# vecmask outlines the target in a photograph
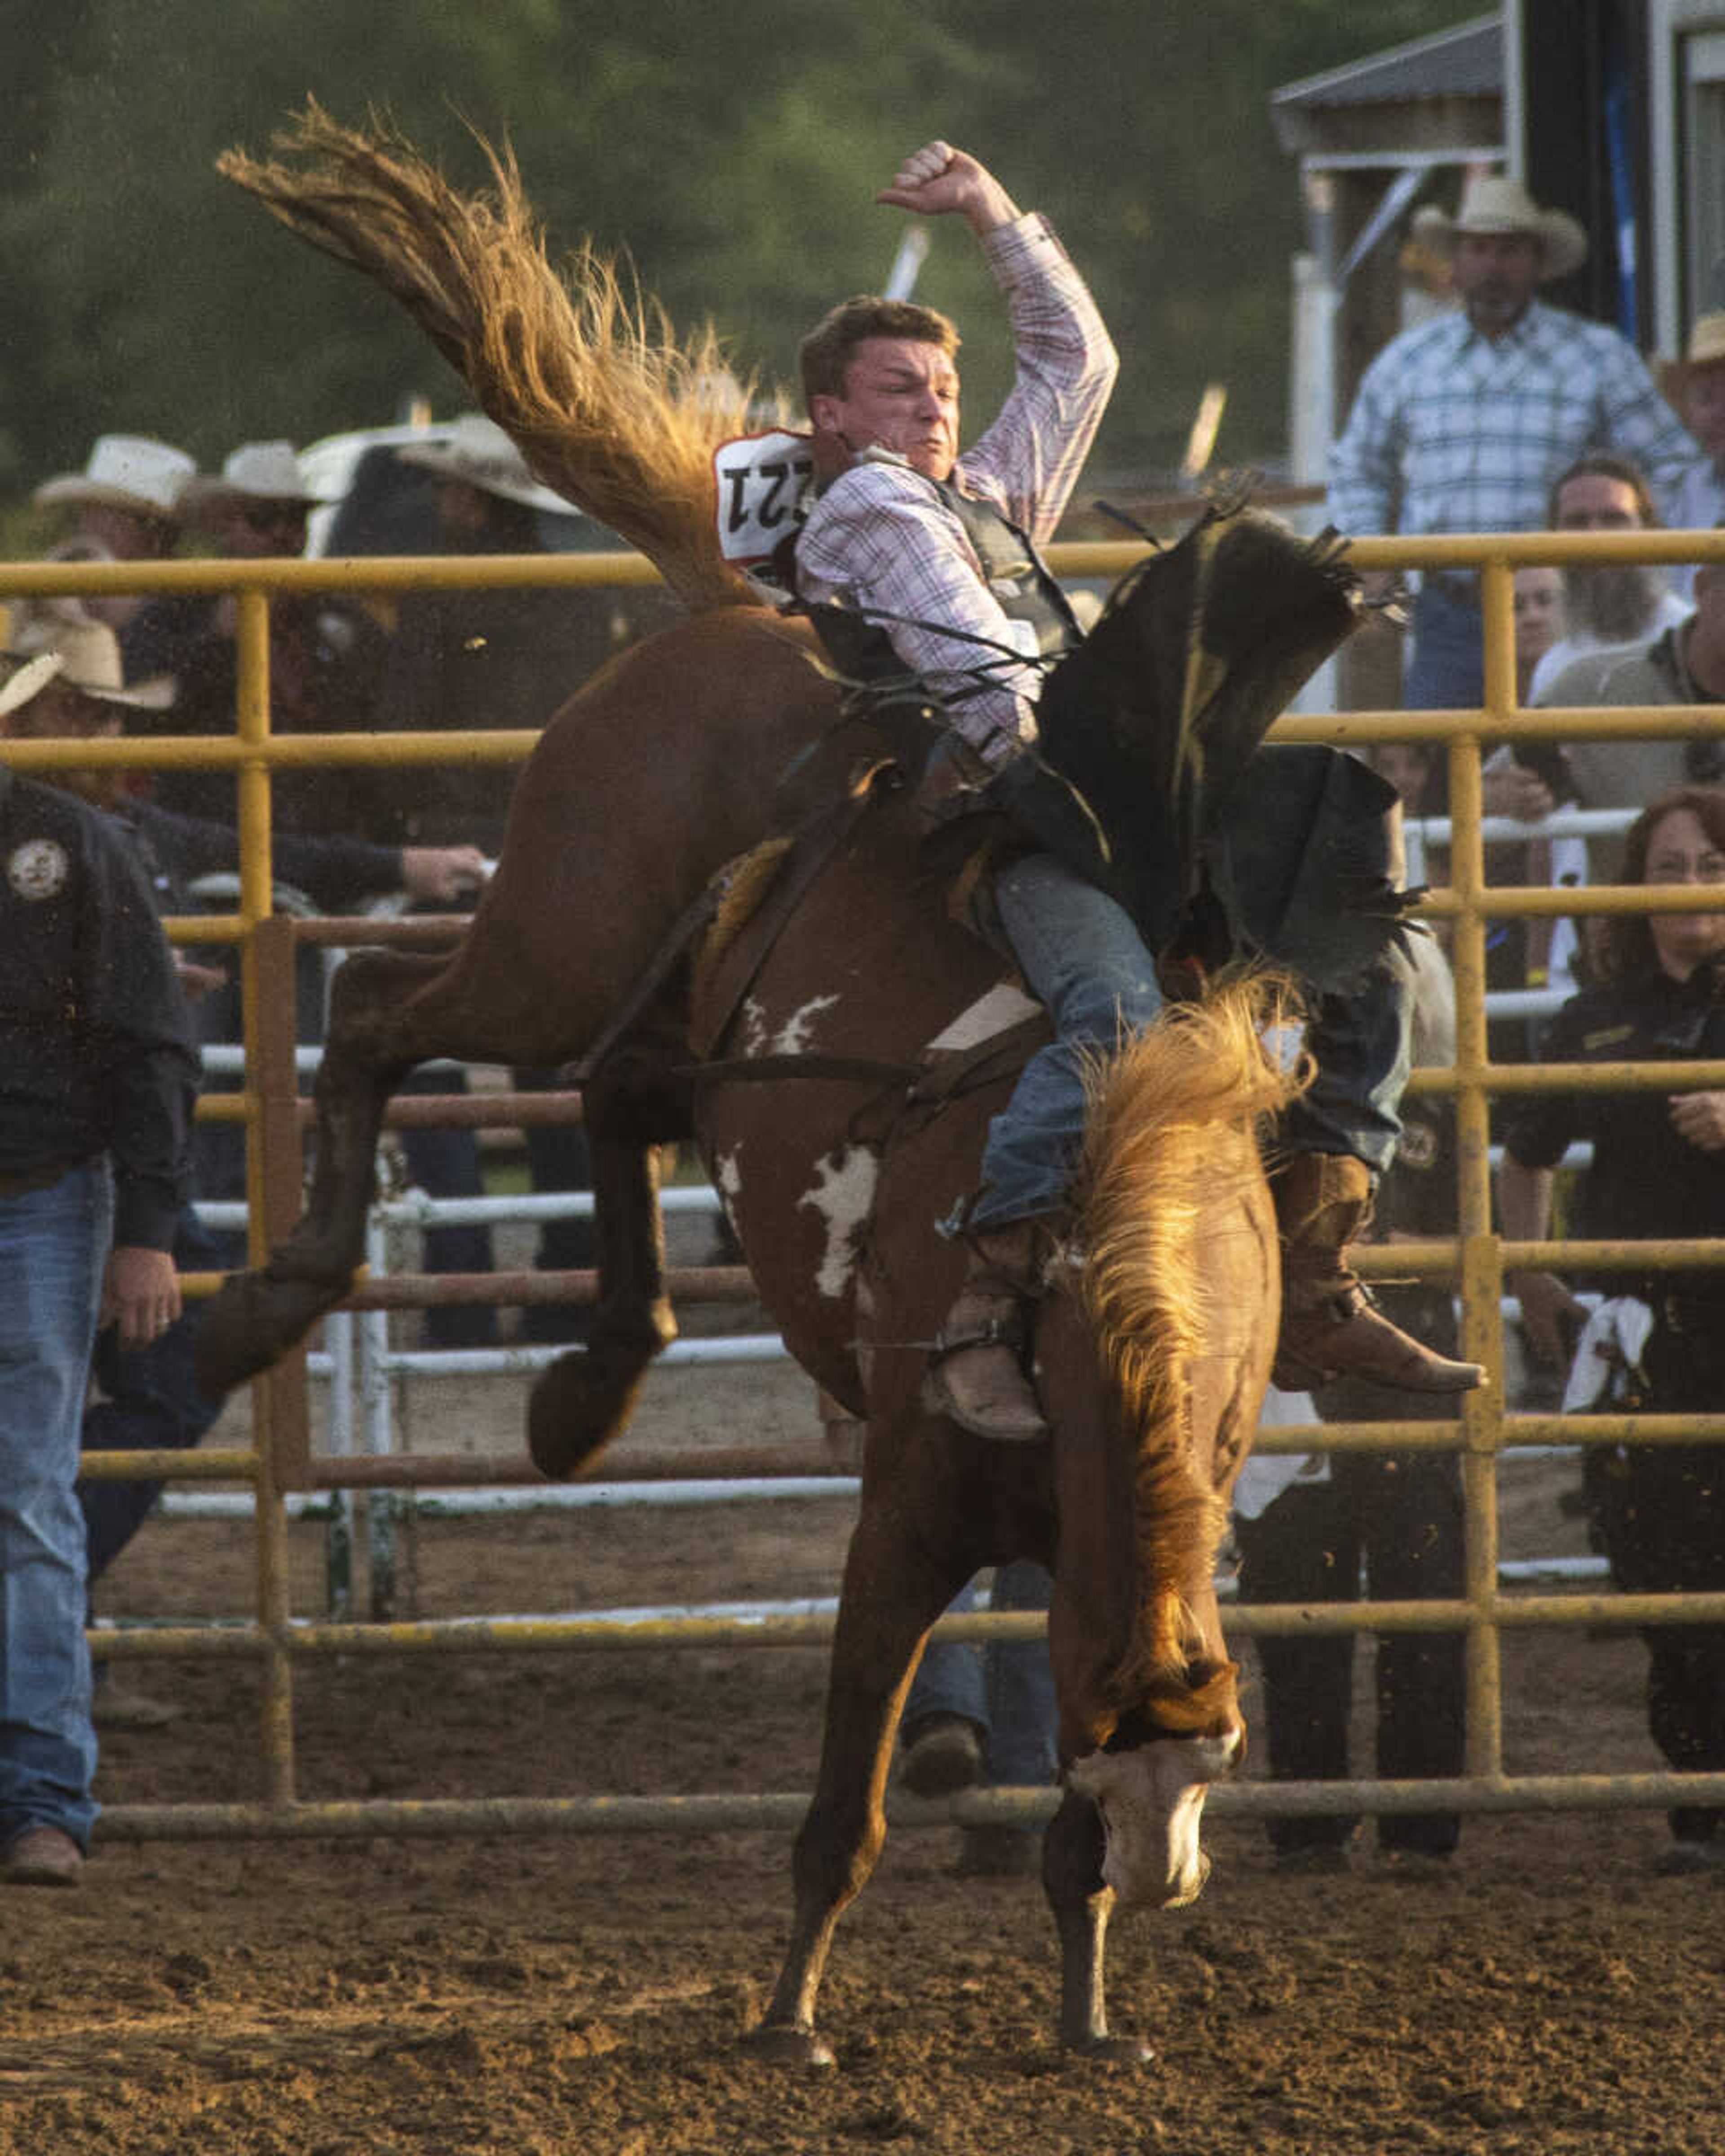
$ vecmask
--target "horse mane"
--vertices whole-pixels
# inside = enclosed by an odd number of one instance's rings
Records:
[[[1209,1582],[1228,1516],[1206,1459],[1196,1456],[1187,1406],[1187,1371],[1208,1333],[1200,1239],[1204,1221],[1241,1194],[1260,1173],[1255,1124],[1281,1109],[1307,1082],[1304,1066],[1288,1071],[1266,1050],[1261,1032],[1294,1024],[1294,993],[1283,977],[1254,970],[1212,989],[1201,1002],[1173,1005],[1155,1024],[1095,1065],[1079,1188],[1078,1236],[1085,1255],[1081,1291],[1117,1399],[1126,1443],[1142,1581],[1132,1635],[1107,1689],[1120,1704],[1153,1697],[1160,1725],[1198,1730],[1209,1723],[1234,1680],[1234,1665],[1194,1661],[1199,1640],[1187,1598]],[[1218,1142],[1231,1129],[1241,1142]]]
[[[746,580],[720,553],[711,456],[719,445],[748,429],[752,383],[732,376],[711,323],[680,341],[661,306],[642,293],[632,271],[584,240],[570,258],[567,282],[548,259],[542,230],[526,198],[512,151],[475,136],[491,170],[491,190],[463,196],[393,128],[373,116],[368,132],[345,127],[311,100],[273,143],[304,169],[228,150],[216,166],[300,238],[374,279],[413,316],[541,480],[649,556],[677,596],[693,608],[757,602]]]

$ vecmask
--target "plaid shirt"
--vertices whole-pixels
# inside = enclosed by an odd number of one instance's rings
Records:
[[[1343,434],[1332,453],[1327,514],[1342,531],[1359,536],[1521,531],[1544,528],[1550,482],[1572,462],[1589,451],[1610,449],[1636,461],[1668,506],[1701,454],[1628,342],[1608,326],[1533,301],[1511,330],[1495,341],[1476,333],[1461,309],[1401,334],[1367,369]]]
[[[957,462],[952,480],[963,492],[992,503],[1040,543],[1055,529],[1092,440],[1117,371],[1115,351],[1090,294],[1045,219],[1032,214],[983,235],[983,253],[1009,304],[1016,362],[1014,385],[995,423]],[[1022,652],[1027,646],[990,590],[963,527],[930,482],[900,459],[875,453],[833,482],[816,502],[798,539],[798,583],[804,598],[834,600],[921,624],[936,622]],[[952,711],[953,725],[994,764],[1035,739],[1034,706],[1043,681],[1038,668],[1004,665],[978,691],[971,670],[999,655],[925,628],[883,623],[899,655]]]

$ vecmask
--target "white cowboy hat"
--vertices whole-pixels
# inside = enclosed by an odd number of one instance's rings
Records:
[[[1692,375],[1706,368],[1725,362],[1725,312],[1717,311],[1701,315],[1692,326],[1683,358],[1662,363],[1660,371],[1660,388],[1667,398],[1674,403],[1681,397]]]
[[[0,656],[0,665],[13,669],[0,685],[0,718],[25,706],[59,678],[85,696],[101,702],[154,711],[166,709],[173,701],[177,683],[167,675],[126,688],[119,639],[105,624],[60,606],[49,605],[19,621],[23,608],[15,609],[9,647]]]
[[[188,512],[203,513],[237,502],[292,503],[311,509],[333,498],[306,486],[292,444],[279,439],[245,444],[226,457],[220,475],[193,480],[186,487],[182,505]]]
[[[1465,185],[1459,209],[1453,218],[1435,206],[1428,205],[1415,214],[1412,225],[1415,236],[1443,252],[1452,251],[1456,237],[1464,234],[1527,234],[1539,241],[1543,252],[1539,281],[1548,281],[1568,275],[1586,259],[1589,242],[1584,227],[1566,212],[1539,207],[1519,180],[1501,175],[1471,177]]]
[[[36,487],[32,498],[38,505],[85,504],[105,506],[169,520],[176,517],[185,488],[196,475],[196,461],[183,452],[151,438],[111,434],[98,437],[82,473],[58,475]]]
[[[581,513],[566,498],[536,480],[515,443],[502,429],[480,413],[467,413],[434,430],[432,439],[398,448],[398,460],[448,480],[460,481],[503,500],[567,516]]]

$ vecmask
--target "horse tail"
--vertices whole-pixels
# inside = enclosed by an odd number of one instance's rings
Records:
[[[512,152],[478,139],[492,172],[492,191],[464,197],[399,135],[377,122],[369,133],[340,126],[312,100],[275,143],[302,162],[302,169],[228,151],[217,167],[302,239],[373,278],[412,316],[543,481],[647,554],[681,600],[694,608],[751,602],[750,587],[719,551],[712,459],[716,447],[747,429],[752,385],[732,376],[711,324],[680,342],[661,307],[642,294],[631,272],[584,242],[572,258],[567,284],[548,259],[542,231],[527,202]]]
[[[1124,1432],[1142,1585],[1132,1639],[1113,1686],[1128,1697],[1155,1694],[1160,1719],[1202,1727],[1214,1709],[1210,1694],[1232,1681],[1231,1667],[1195,1674],[1189,1596],[1209,1583],[1228,1517],[1208,1452],[1189,1424],[1188,1373],[1214,1332],[1204,1259],[1206,1234],[1262,1175],[1258,1140],[1260,1122],[1281,1110],[1307,1081],[1304,1063],[1291,1070],[1266,1046],[1265,1035],[1295,1024],[1294,992],[1282,976],[1253,971],[1212,990],[1202,1002],[1173,1006],[1157,1024],[1096,1065],[1083,1158],[1078,1230],[1085,1255],[1081,1290]]]

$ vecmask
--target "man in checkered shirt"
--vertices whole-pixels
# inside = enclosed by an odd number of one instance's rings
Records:
[[[1536,286],[1573,272],[1586,257],[1587,236],[1574,218],[1538,206],[1518,182],[1499,177],[1472,179],[1454,218],[1431,207],[1415,216],[1414,233],[1452,258],[1452,282],[1461,306],[1398,336],[1368,367],[1330,465],[1327,516],[1341,531],[1357,536],[1542,530],[1549,489],[1557,475],[1589,451],[1617,450],[1646,472],[1669,516],[1684,480],[1703,459],[1631,346],[1610,327],[1537,300]],[[1422,575],[1404,694],[1409,708],[1467,708],[1482,701],[1482,654],[1477,578],[1471,572],[1428,569]]]
[[[1044,218],[1025,214],[977,160],[938,141],[915,151],[876,199],[922,215],[963,215],[1009,300],[1017,358],[1014,388],[995,423],[960,456],[956,330],[942,316],[908,303],[864,297],[836,307],[803,342],[801,357],[819,495],[796,541],[796,583],[804,599],[848,608],[864,639],[885,629],[886,664],[921,677],[950,721],[921,781],[922,805],[932,814],[969,799],[1035,742],[1045,660],[1071,649],[1082,639],[1068,604],[1035,549],[1055,528],[1098,425],[1116,372],[1116,355],[1092,299]],[[993,880],[997,910],[1028,985],[1050,1011],[1058,1038],[1031,1060],[988,1134],[979,1195],[968,1213],[972,1265],[931,1357],[927,1403],[982,1436],[1032,1440],[1047,1430],[1024,1364],[1050,1222],[1060,1215],[1086,1116],[1086,1057],[1153,1021],[1163,1006],[1154,961],[1126,908],[1048,851],[1029,851],[999,871]],[[1307,1214],[1293,1240],[1322,1250],[1309,1311],[1285,1319],[1281,1349],[1425,1390],[1466,1390],[1483,1373],[1421,1348],[1373,1310],[1342,1261],[1348,1232],[1369,1206],[1371,1151],[1397,1129],[1393,1107],[1405,1072],[1405,1004],[1389,984],[1369,1050],[1335,1081],[1347,1129],[1327,1134],[1296,1183]],[[1361,1204],[1340,1201],[1337,1178],[1358,1185]]]

